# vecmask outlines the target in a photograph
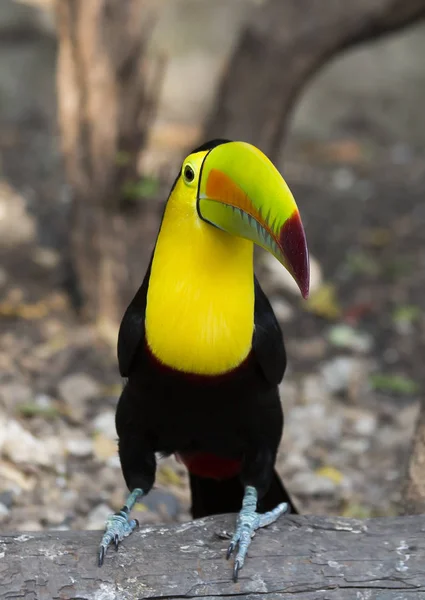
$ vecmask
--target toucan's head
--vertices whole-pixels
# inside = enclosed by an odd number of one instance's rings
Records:
[[[184,184],[194,192],[189,196],[196,200],[196,209],[200,219],[230,234],[250,240],[273,254],[291,274],[297,283],[304,298],[308,297],[309,285],[309,259],[305,234],[296,203],[285,181],[269,159],[259,150],[251,144],[224,140],[214,140],[195,149],[183,162],[180,176]]]

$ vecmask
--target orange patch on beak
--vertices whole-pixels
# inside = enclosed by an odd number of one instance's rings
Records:
[[[279,246],[280,244],[279,240],[265,221],[261,214],[252,204],[248,196],[234,183],[230,177],[218,170],[212,169],[209,174],[206,185],[206,195],[212,199],[216,199],[222,203],[244,211],[262,225],[272,237]]]

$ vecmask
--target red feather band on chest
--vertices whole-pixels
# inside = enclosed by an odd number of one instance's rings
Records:
[[[209,453],[187,453],[176,455],[177,459],[184,463],[191,474],[202,477],[216,479],[225,479],[233,477],[239,473],[241,469],[241,460],[222,457]]]

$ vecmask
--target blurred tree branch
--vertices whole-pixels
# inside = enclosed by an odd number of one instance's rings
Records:
[[[148,14],[148,2],[144,0],[56,0],[56,7],[59,47],[57,70],[57,85],[60,133],[67,179],[71,189],[73,204],[73,217],[70,226],[72,260],[77,275],[82,307],[82,314],[91,319],[118,323],[122,315],[123,305],[121,299],[128,285],[124,187],[137,181],[139,153],[145,144],[148,131],[156,106],[162,71],[160,64],[150,81],[146,56],[146,49],[153,23],[152,13]]]
[[[274,161],[278,157],[292,108],[299,94],[310,77],[331,58],[351,46],[386,35],[425,17],[425,0],[356,0],[352,2],[345,0],[268,0],[253,10],[252,15],[240,38],[220,85],[216,98],[215,106],[206,125],[205,138],[223,137],[231,139],[243,139],[259,146]]]

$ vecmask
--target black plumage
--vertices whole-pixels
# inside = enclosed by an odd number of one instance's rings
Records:
[[[127,381],[117,407],[116,424],[119,440],[119,451],[123,473],[129,489],[140,488],[146,493],[154,485],[156,463],[155,453],[170,454],[175,453],[185,458],[207,454],[240,462],[240,471],[230,477],[220,478],[219,469],[214,478],[204,477],[197,472],[191,475],[192,513],[195,518],[211,514],[239,511],[242,502],[245,485],[253,485],[259,492],[259,512],[266,512],[281,502],[288,502],[293,512],[297,512],[274,469],[275,459],[283,428],[283,417],[278,388],[286,367],[286,354],[281,330],[268,300],[255,277],[255,292],[254,331],[251,351],[244,363],[232,371],[220,376],[194,375],[177,371],[160,363],[150,352],[145,339],[145,312],[150,273],[150,265],[143,282],[126,311],[121,324],[118,341],[118,356],[120,372]]]

